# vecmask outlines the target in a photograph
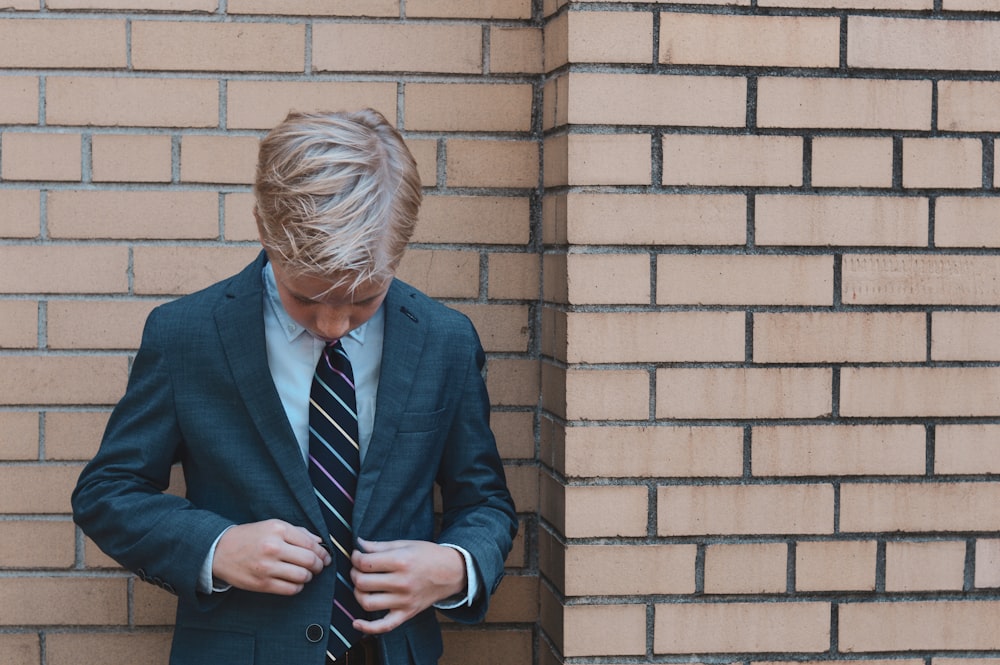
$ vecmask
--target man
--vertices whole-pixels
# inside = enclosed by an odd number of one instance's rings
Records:
[[[489,422],[489,403],[481,373],[485,356],[469,320],[393,277],[415,224],[422,193],[415,163],[398,133],[379,113],[368,110],[349,114],[292,114],[262,141],[255,185],[255,213],[264,252],[242,272],[209,288],[157,308],[148,319],[126,393],[111,416],[100,450],[82,473],[73,497],[74,519],[102,549],[140,577],[179,595],[171,664],[265,664],[380,663],[384,665],[436,663],[443,649],[434,606],[461,622],[481,621],[500,578],[517,523]],[[183,466],[187,491],[184,498],[165,493],[173,463]],[[434,525],[434,486],[439,488],[443,517]]]

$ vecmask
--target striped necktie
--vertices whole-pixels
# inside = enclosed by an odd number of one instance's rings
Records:
[[[334,546],[333,555],[337,578],[327,651],[331,658],[338,659],[361,637],[352,627],[352,619],[366,617],[354,596],[349,574],[351,567],[350,556],[353,549],[352,514],[360,464],[355,390],[352,367],[341,343],[337,341],[326,345],[318,362],[311,388],[309,415],[309,474]]]

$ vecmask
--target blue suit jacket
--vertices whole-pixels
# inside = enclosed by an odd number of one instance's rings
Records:
[[[323,664],[324,643],[306,639],[309,625],[328,626],[335,580],[332,566],[311,581],[300,594],[288,597],[235,590],[206,596],[195,589],[200,568],[215,538],[229,525],[278,518],[320,534],[327,533],[301,455],[270,376],[265,349],[261,271],[266,259],[264,254],[235,277],[157,308],[149,317],[125,395],[112,414],[99,452],[83,471],[72,499],[76,522],[107,553],[142,578],[179,595],[171,664]],[[485,356],[469,320],[397,280],[385,299],[385,337],[373,435],[360,475],[354,518],[356,535],[371,540],[418,539],[453,543],[470,551],[486,591],[473,607],[448,611],[451,618],[468,623],[480,620],[499,581],[516,527],[516,517],[488,421],[489,404],[481,374]],[[435,612],[429,609],[381,639],[383,664],[435,663],[442,650]],[[182,463],[187,489],[185,497],[165,493],[173,463]],[[443,519],[435,526],[433,487],[439,485]]]

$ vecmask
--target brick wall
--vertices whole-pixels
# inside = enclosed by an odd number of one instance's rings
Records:
[[[9,0],[0,11],[0,663],[22,665],[166,663],[173,597],[122,572],[72,527],[67,499],[82,464],[96,449],[109,408],[120,397],[143,320],[152,306],[233,272],[256,253],[249,190],[257,139],[290,109],[378,107],[402,129],[420,165],[428,198],[402,276],[471,315],[484,339],[497,434],[523,525],[503,584],[485,627],[446,626],[446,664],[844,661],[891,659],[933,665],[984,660],[1000,652],[1000,485],[991,480],[1000,470],[1000,199],[995,198],[1000,98],[1000,6],[993,0],[739,0],[734,5],[504,0]]]

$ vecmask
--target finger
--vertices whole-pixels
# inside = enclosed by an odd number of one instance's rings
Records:
[[[288,543],[311,551],[318,557],[325,560],[329,564],[330,553],[323,547],[323,541],[321,537],[313,533],[302,527],[292,527],[286,534],[285,539]]]
[[[377,635],[387,633],[393,630],[403,623],[408,617],[406,613],[399,611],[391,611],[383,617],[373,621],[357,619],[353,622],[353,627],[360,632],[369,635]]]

